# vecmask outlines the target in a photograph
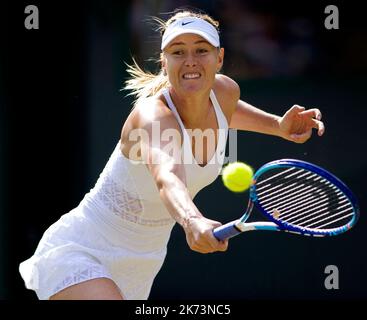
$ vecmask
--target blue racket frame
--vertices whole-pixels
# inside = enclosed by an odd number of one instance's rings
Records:
[[[359,216],[359,206],[356,198],[349,188],[339,179],[329,172],[318,166],[301,160],[291,159],[283,159],[270,162],[259,168],[254,175],[252,185],[250,189],[250,197],[246,211],[240,219],[228,223],[213,230],[213,234],[217,239],[222,240],[233,237],[243,232],[253,230],[282,231],[291,232],[304,235],[324,237],[322,236],[334,236],[345,232],[354,226],[358,220]],[[350,221],[346,225],[331,229],[311,229],[299,227],[285,222],[274,219],[272,215],[265,210],[258,201],[256,191],[256,182],[259,176],[270,170],[277,168],[283,168],[285,167],[296,167],[311,171],[321,176],[335,185],[344,195],[350,199],[355,213]],[[249,217],[254,205],[271,221],[269,222],[262,222],[244,223]]]

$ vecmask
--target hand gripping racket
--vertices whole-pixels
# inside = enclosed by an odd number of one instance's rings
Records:
[[[213,230],[214,235],[218,240],[222,240],[233,237],[243,232],[254,230],[285,231],[310,236],[330,236],[340,234],[350,229],[357,222],[359,214],[359,208],[356,198],[347,186],[339,179],[327,171],[311,163],[292,159],[283,159],[270,162],[258,169],[254,175],[252,184],[250,188],[250,196],[247,209],[243,216],[239,219],[218,227]],[[259,222],[245,223],[249,217],[254,205],[271,221],[267,222]]]

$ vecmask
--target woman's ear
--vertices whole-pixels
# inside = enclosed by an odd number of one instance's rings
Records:
[[[218,58],[217,71],[218,73],[221,69],[223,65],[224,59],[224,48],[220,48],[219,51]]]

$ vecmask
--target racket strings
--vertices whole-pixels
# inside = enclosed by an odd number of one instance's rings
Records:
[[[280,189],[268,195],[265,195],[261,198],[263,198],[263,203],[268,203],[266,204],[271,205],[275,202],[279,203],[279,197],[281,196],[283,200],[283,202],[288,204],[288,198],[290,197],[294,198],[295,195],[305,195],[307,190],[307,192],[316,190],[316,187],[308,186],[305,187],[302,185],[296,183],[289,185],[286,187]],[[259,195],[260,197],[263,195]]]
[[[285,174],[296,170],[296,169],[292,167],[292,168],[285,170],[284,171],[274,175],[266,179],[259,181],[256,183],[258,191],[270,185],[270,180],[273,180],[280,177],[281,176]],[[259,186],[264,184],[266,181],[268,184],[266,186],[260,187]],[[294,172],[294,174],[297,174],[297,172]],[[292,176],[293,174],[289,175]]]
[[[259,196],[261,196],[268,201],[270,201],[273,199],[277,199],[279,193],[286,194],[287,194],[287,190],[290,192],[299,189],[303,187],[303,186],[298,183],[299,178],[304,178],[308,179],[310,177],[306,177],[306,174],[305,174],[298,178],[287,179],[286,182],[281,185],[282,188],[278,185],[272,187],[268,189],[258,193]]]
[[[279,168],[259,177],[256,183],[256,190],[258,201],[263,208],[276,220],[289,224],[304,228],[317,229],[325,228],[329,229],[336,228],[343,226],[349,222],[354,214],[354,208],[350,200],[334,185],[326,179],[315,173],[301,168],[291,167],[293,168]]]
[[[340,192],[330,194],[323,194],[318,198],[313,195],[307,194],[299,198],[302,201],[293,200],[288,203],[284,203],[284,204],[277,206],[278,210],[281,210],[282,214],[280,215],[285,218],[292,216],[300,211],[305,208],[310,208],[316,204],[320,205],[327,204],[334,201],[342,201],[342,193]],[[288,215],[286,214],[291,213]]]
[[[292,210],[296,207],[298,206],[299,207],[304,204],[310,205],[311,204],[318,201],[316,198],[308,193],[302,193],[304,194],[298,197],[300,198],[292,200],[291,199],[288,203],[287,201],[280,202],[277,209],[282,211],[282,216]],[[321,204],[322,201],[323,202],[327,201],[328,197],[324,193],[319,199]],[[315,190],[315,188],[312,189]]]
[[[331,210],[335,210],[336,209],[340,210],[346,208],[348,209],[349,203],[347,202],[346,204],[340,205],[340,202],[336,202],[330,205],[329,204],[325,204],[322,206],[317,206],[311,207],[311,210],[303,211],[302,211],[296,215],[288,216],[287,218],[280,216],[279,218],[290,223],[295,224],[299,224],[302,222],[303,224],[307,223],[316,219],[321,222],[320,218],[326,216],[330,217],[331,219],[332,215],[330,215]],[[305,225],[305,227],[309,227],[313,225],[313,224],[309,225]],[[340,213],[343,213],[344,209],[343,211],[340,211]]]
[[[288,204],[288,198],[291,197],[296,201],[300,198],[295,198],[295,195],[301,195],[299,194],[307,195],[306,191],[310,192],[315,190],[318,188],[310,184],[300,184],[298,181],[306,175],[303,174],[299,176],[285,182],[278,184],[271,188],[270,189],[274,191],[267,194],[266,190],[260,193],[258,193],[258,197],[262,198],[263,203],[270,205],[274,202],[278,202],[276,203],[279,204],[279,197],[281,196],[284,203]],[[314,182],[322,179],[321,177],[316,175],[312,173],[309,173],[310,177],[306,178],[307,181],[310,178],[314,178],[313,180]],[[289,179],[286,176],[285,179]]]

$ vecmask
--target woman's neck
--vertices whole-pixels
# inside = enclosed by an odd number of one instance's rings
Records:
[[[207,116],[210,110],[211,106],[210,95],[210,91],[200,94],[201,93],[190,95],[184,96],[177,93],[174,89],[170,88],[169,91],[174,104],[186,128],[195,128],[200,127],[200,125]]]

